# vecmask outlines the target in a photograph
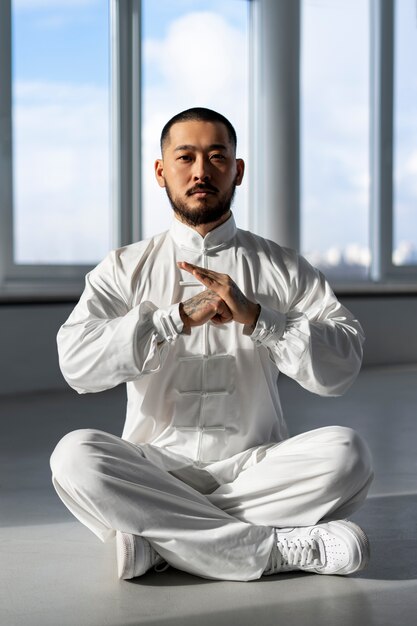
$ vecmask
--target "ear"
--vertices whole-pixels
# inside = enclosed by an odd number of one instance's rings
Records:
[[[165,187],[164,168],[162,159],[157,159],[155,162],[154,166],[155,176],[158,183],[160,187]]]
[[[243,175],[244,177],[245,165],[243,159],[236,159],[236,166],[237,172],[235,182],[236,185],[240,185],[242,183]]]

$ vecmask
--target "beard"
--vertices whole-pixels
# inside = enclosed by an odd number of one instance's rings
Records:
[[[201,199],[198,207],[190,208],[185,201],[179,198],[174,198],[168,185],[165,185],[165,189],[172,208],[178,217],[187,224],[193,227],[218,221],[222,217],[230,211],[234,197],[236,188],[235,183],[234,185],[219,198],[217,204],[210,206],[210,196],[204,199]],[[193,192],[200,190],[204,191],[205,189],[215,191],[219,191],[209,183],[204,183],[195,186],[187,192],[186,197],[192,197]]]

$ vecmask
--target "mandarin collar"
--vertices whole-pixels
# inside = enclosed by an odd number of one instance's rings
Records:
[[[207,233],[206,237],[202,237],[196,230],[174,218],[169,232],[175,243],[182,248],[194,251],[204,252],[225,246],[233,238],[237,231],[237,229],[233,214],[232,213],[229,219],[214,229]]]

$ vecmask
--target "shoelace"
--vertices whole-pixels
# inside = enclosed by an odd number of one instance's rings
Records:
[[[314,539],[298,539],[289,541],[284,537],[277,541],[277,552],[281,557],[280,570],[297,567],[301,568],[318,567],[322,565],[320,558],[320,552],[317,544]]]
[[[287,541],[286,537],[278,539],[271,554],[268,570],[264,571],[266,575],[271,575],[280,572],[287,571],[299,568],[309,568],[323,566],[320,557],[320,552],[317,543],[314,539],[294,540]]]

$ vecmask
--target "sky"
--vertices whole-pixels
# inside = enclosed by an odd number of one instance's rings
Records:
[[[13,34],[13,138],[15,247],[16,262],[24,263],[97,263],[111,247],[109,97],[109,21],[107,2],[101,0],[12,0]]]
[[[396,48],[395,52],[398,60],[398,69],[395,79],[396,87],[395,91],[394,108],[397,112],[394,130],[394,139],[397,149],[394,155],[394,206],[396,207],[394,225],[394,246],[396,250],[397,260],[400,265],[404,257],[413,256],[413,261],[417,264],[417,73],[415,69],[417,54],[417,3],[413,0],[399,0],[396,24]]]
[[[13,56],[15,240],[17,262],[97,263],[111,247],[109,96],[109,14],[106,0],[13,0],[14,37]],[[369,263],[369,26],[368,3],[364,0],[304,0],[302,16],[302,251],[314,262],[324,266],[357,265],[365,269]],[[230,118],[238,133],[238,153],[252,166],[247,144],[248,106],[248,2],[244,0],[143,0],[143,117],[142,138],[143,160],[143,229],[145,237],[170,227],[171,213],[165,194],[154,181],[153,162],[159,155],[159,137],[162,126],[174,113],[191,106],[210,106]],[[395,230],[396,261],[400,263],[414,256],[417,245],[417,76],[412,59],[417,58],[417,22],[415,0],[400,0],[397,16],[397,57],[400,70],[396,75]],[[238,225],[245,228],[248,208],[244,184],[237,193],[234,209]]]

